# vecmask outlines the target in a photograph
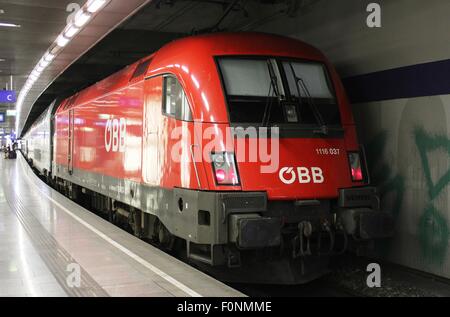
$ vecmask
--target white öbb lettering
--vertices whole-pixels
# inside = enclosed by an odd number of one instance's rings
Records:
[[[325,179],[322,169],[317,167],[308,168],[304,167],[296,167],[296,171],[294,167],[285,167],[280,170],[279,175],[280,180],[285,184],[291,185],[297,182],[301,184],[307,184],[311,183],[320,184],[324,183]]]
[[[105,131],[105,148],[107,152],[125,152],[125,148],[126,132],[127,128],[126,123],[126,118],[121,118],[119,119],[109,119],[106,124]]]

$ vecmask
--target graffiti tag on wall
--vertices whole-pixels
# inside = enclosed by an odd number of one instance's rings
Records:
[[[450,169],[442,176],[438,180],[433,180],[432,175],[429,154],[437,150],[443,150],[450,155],[450,139],[442,135],[434,135],[427,133],[423,128],[417,127],[413,133],[415,145],[420,156],[420,162],[426,182],[426,190],[428,198],[425,209],[421,214],[417,227],[418,236],[420,244],[421,251],[426,261],[430,264],[442,266],[445,261],[448,248],[450,233],[448,223],[442,212],[434,204],[439,195],[450,185]],[[367,146],[367,151],[370,164],[372,168],[371,172],[374,184],[378,186],[382,201],[389,195],[394,197],[390,206],[392,213],[397,219],[402,208],[405,192],[405,177],[399,173],[396,173],[393,169],[383,158],[388,136],[386,131],[383,131],[374,138]]]

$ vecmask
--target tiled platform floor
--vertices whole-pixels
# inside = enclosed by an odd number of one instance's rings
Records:
[[[36,177],[26,163],[20,153],[17,160],[5,160],[0,157],[0,296],[201,296],[226,297],[243,295],[238,292],[127,233],[81,207],[50,188]]]

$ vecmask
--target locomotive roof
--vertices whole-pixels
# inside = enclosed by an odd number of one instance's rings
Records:
[[[157,53],[158,55],[172,51],[176,52],[187,47],[191,48],[195,48],[199,51],[203,52],[207,52],[211,55],[234,55],[238,54],[253,55],[263,55],[278,56],[298,54],[300,50],[302,54],[322,56],[321,52],[312,46],[301,41],[287,37],[273,34],[250,32],[235,32],[233,33],[215,33],[188,37],[176,40],[163,46]]]
[[[199,56],[207,57],[232,55],[251,56],[302,56],[306,59],[319,60],[326,60],[321,52],[312,46],[301,41],[286,37],[277,35],[263,33],[249,32],[239,32],[235,33],[217,33],[193,36],[176,40],[164,46],[152,55],[145,57],[89,87],[64,100],[59,104],[57,113],[85,103],[125,87],[131,83],[140,81],[154,72],[158,70],[158,66],[162,66],[175,57],[190,55]],[[134,78],[133,77],[139,65],[151,60],[151,67],[145,72]]]

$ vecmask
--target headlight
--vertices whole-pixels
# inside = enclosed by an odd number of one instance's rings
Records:
[[[213,160],[216,168],[222,168],[224,165],[226,160],[225,157],[225,153],[219,153],[217,154],[213,154]]]
[[[211,155],[213,168],[216,181],[217,185],[239,185],[240,182],[237,170],[234,153],[229,153],[223,152],[221,153],[212,153]]]
[[[360,182],[364,181],[364,176],[362,167],[360,154],[357,152],[350,152],[352,153],[348,153],[349,162],[351,171],[351,176],[353,181],[356,182]]]

